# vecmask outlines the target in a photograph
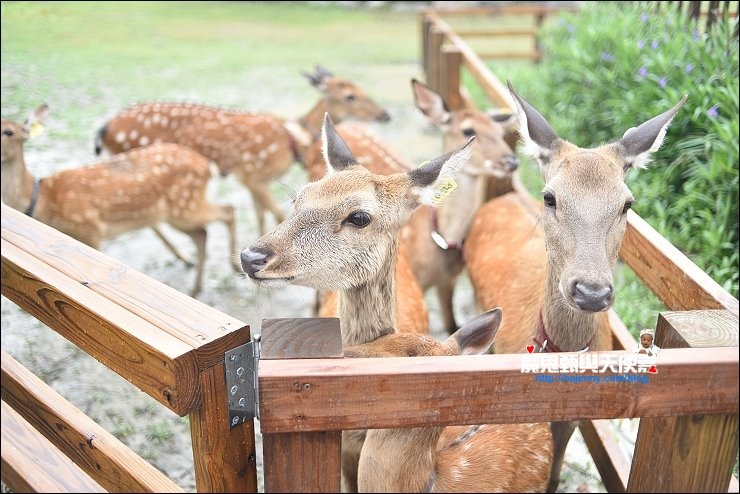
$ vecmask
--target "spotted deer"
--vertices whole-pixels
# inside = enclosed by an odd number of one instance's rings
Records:
[[[23,124],[2,119],[2,199],[8,205],[98,250],[102,242],[126,232],[166,222],[191,237],[197,248],[196,280],[191,294],[195,296],[201,291],[206,250],[206,225],[214,221],[224,222],[228,226],[230,237],[230,257],[234,263],[234,269],[240,271],[237,260],[233,207],[226,205],[214,205],[207,200],[207,187],[211,175],[208,160],[186,146],[165,143],[140,147],[88,166],[60,171],[44,178],[35,178],[25,165],[23,145],[31,129],[41,124],[48,112],[48,105],[41,105]]]
[[[624,180],[629,169],[645,167],[651,154],[660,147],[668,126],[686,98],[671,109],[626,132],[620,141],[591,148],[581,148],[559,137],[541,114],[516,93],[509,83],[521,123],[520,132],[526,152],[538,162],[545,184],[542,192],[544,207],[536,213],[513,192],[488,201],[476,214],[466,244],[466,264],[480,309],[501,307],[507,316],[494,344],[495,353],[519,353],[531,344],[538,352],[574,352],[584,350],[608,350],[612,348],[607,312],[614,300],[613,271],[626,226],[628,212],[635,200]],[[576,424],[552,423],[555,445],[555,457],[549,491],[557,489],[564,450]]]
[[[396,280],[394,275],[399,231],[419,205],[431,203],[437,189],[448,176],[455,176],[469,155],[472,138],[461,148],[437,158],[414,170],[388,175],[374,174],[359,163],[337,132],[327,113],[323,128],[324,153],[328,171],[324,178],[307,184],[297,194],[293,210],[283,223],[279,224],[241,253],[242,267],[251,279],[259,283],[287,282],[323,291],[338,291],[342,339],[345,347],[376,340],[380,336],[396,332]],[[343,433],[343,490],[356,490],[356,458],[362,443],[361,432]]]
[[[397,271],[399,327],[422,333],[428,332],[428,320],[417,317],[425,308],[423,298],[417,294],[435,286],[440,303],[444,327],[451,335],[457,328],[453,307],[454,287],[458,276],[464,268],[463,257],[464,242],[474,214],[484,202],[487,181],[492,182],[495,190],[510,190],[512,173],[518,168],[518,160],[508,143],[515,132],[516,116],[509,113],[486,113],[470,108],[450,111],[441,96],[413,78],[411,83],[416,106],[442,133],[444,151],[449,152],[459,147],[472,136],[478,137],[469,159],[456,179],[456,189],[440,204],[419,207],[402,231]],[[387,174],[412,169],[410,165],[386,144],[362,128],[345,124],[336,128],[359,162],[376,173]],[[313,181],[323,176],[325,164],[316,144],[308,150],[306,166]],[[336,294],[330,294],[323,300],[319,315],[331,316],[336,314]],[[408,276],[409,267],[414,278]]]
[[[260,235],[265,233],[265,210],[270,212],[278,224],[285,217],[269,191],[271,183],[285,173],[294,161],[301,162],[308,146],[319,138],[323,115],[328,112],[336,122],[351,118],[384,122],[390,120],[390,115],[380,107],[353,81],[336,77],[322,67],[318,66],[313,74],[305,73],[311,84],[321,92],[322,96],[309,112],[295,121],[283,119],[275,115],[220,108],[203,104],[174,102],[145,102],[137,104],[116,115],[98,130],[95,148],[97,155],[105,148],[112,154],[153,143],[164,142],[176,143],[190,147],[214,162],[222,175],[233,174],[253,195]]]
[[[548,482],[552,457],[552,438],[547,423],[534,424],[499,424],[367,430],[365,440],[359,457],[358,474],[359,492],[544,492]],[[350,347],[344,350],[345,357],[362,358],[466,355],[482,354],[490,347],[502,319],[501,309],[497,308],[484,313],[465,324],[443,342],[422,334],[400,333],[382,336],[374,341]]]

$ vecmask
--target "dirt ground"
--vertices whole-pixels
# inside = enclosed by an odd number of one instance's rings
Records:
[[[195,492],[188,419],[178,417],[2,297],[2,348],[39,376],[74,404],[188,491]],[[242,275],[235,274],[229,266],[225,228],[221,224],[209,227],[208,252],[204,289],[198,299],[249,324],[254,332],[258,332],[263,319],[281,317],[310,317],[314,294],[312,290],[293,287],[270,291],[258,288]],[[372,67],[373,71],[364,78],[368,90],[394,117],[389,124],[367,124],[371,129],[403,156],[416,163],[438,156],[442,150],[441,136],[414,107],[410,87],[410,78],[422,76],[416,63]],[[142,230],[123,235],[103,245],[103,252],[167,284],[188,292],[195,274],[175,260],[150,230]],[[214,202],[230,203],[237,207],[238,237],[241,249],[258,238],[251,200],[246,190],[231,177],[214,179],[210,187]],[[605,492],[581,439],[577,432],[570,446],[560,491],[565,492]],[[281,97],[274,102],[275,113],[288,117],[297,117],[311,106],[316,98],[298,74],[286,75],[285,79],[295,79],[279,91]],[[81,163],[91,162],[92,134],[87,148],[27,148],[27,162],[32,163],[70,163],[70,154]],[[306,174],[296,164],[274,189],[286,211],[289,207],[289,195],[285,189],[298,189],[306,182]],[[455,300],[458,320],[464,321],[476,314],[470,285],[466,277],[461,277]],[[433,335],[442,337],[436,298],[431,291],[427,296]],[[620,422],[625,450],[631,455],[636,421]],[[193,252],[188,238],[167,228],[165,232],[187,252]],[[258,459],[261,491],[261,445],[258,434]],[[254,97],[265,107],[269,92]],[[52,171],[52,165],[34,169],[41,174]],[[266,78],[267,74],[255,73],[255,78]]]

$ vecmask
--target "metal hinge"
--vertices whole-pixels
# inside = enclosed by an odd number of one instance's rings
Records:
[[[249,343],[237,347],[225,353],[226,388],[228,399],[229,423],[232,428],[250,419],[259,418],[259,406],[258,369],[260,354],[260,335],[256,334]]]

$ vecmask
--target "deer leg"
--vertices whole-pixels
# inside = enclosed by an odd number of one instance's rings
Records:
[[[577,425],[576,421],[568,422],[552,422],[551,427],[553,438],[553,458],[549,483],[548,482],[547,492],[556,492],[560,481],[560,474],[565,453],[566,448],[571,437]]]
[[[233,206],[225,205],[220,207],[221,219],[228,228],[230,245],[229,246],[229,257],[231,261],[233,270],[236,272],[241,272],[241,264],[239,260],[239,256],[237,251],[236,230],[234,210]]]
[[[454,315],[453,300],[454,280],[447,280],[446,282],[436,285],[436,288],[445,329],[451,335],[458,329]]]
[[[274,217],[277,223],[282,223],[284,220],[284,215],[274,200],[269,190],[268,184],[264,183],[255,183],[248,185],[252,193],[257,211],[258,224],[260,231],[260,235],[265,235],[264,216],[265,209],[269,210]]]
[[[358,492],[358,468],[361,449],[365,439],[366,431],[363,430],[342,431],[341,475],[341,492],[345,493],[352,492]]]
[[[203,274],[205,261],[206,247],[207,233],[205,228],[201,227],[190,230],[181,230],[186,234],[191,237],[196,246],[197,252],[197,261],[196,278],[195,283],[190,295],[195,298],[202,290]]]
[[[192,268],[194,265],[193,261],[186,256],[173,244],[166,238],[161,230],[156,225],[151,227],[154,232],[162,241],[168,249],[172,252],[175,257],[185,263],[188,268]]]

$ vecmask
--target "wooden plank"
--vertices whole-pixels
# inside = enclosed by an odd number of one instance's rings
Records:
[[[740,431],[737,412],[722,414],[641,418],[627,490],[633,492],[727,492],[731,482],[733,468],[738,452],[738,435]],[[670,351],[666,347],[678,347],[687,352],[727,350],[737,352],[738,332],[737,318],[726,311],[692,311],[688,313],[665,312],[660,314],[656,330],[655,344],[662,348],[659,357]],[[724,386],[723,382],[707,381],[706,386]],[[731,347],[717,347],[728,343]],[[737,394],[737,387],[732,388]]]
[[[440,55],[442,46],[444,42],[444,33],[434,24],[430,27],[429,36],[429,41],[428,45],[429,53],[429,69],[427,73],[427,86],[434,91],[438,93],[440,92],[440,83],[441,62]]]
[[[107,492],[102,487],[76,465],[47,439],[37,431],[5,402],[1,400],[0,405],[1,412],[2,438],[1,468],[3,480],[13,492]]]
[[[727,309],[737,318],[739,314],[738,300],[720,286],[666,239],[662,236],[634,212],[629,210],[627,230],[620,249],[620,255],[663,302],[671,310]]]
[[[195,350],[199,369],[206,369],[220,362],[225,352],[250,340],[249,329],[246,324],[143,274],[76,240],[3,204],[2,209],[2,239],[15,245],[84,286],[90,291],[105,297],[180,340]]]
[[[9,355],[2,350],[2,400],[10,406],[32,426],[83,470],[108,491],[127,492],[184,492],[181,488],[158,470],[140,457],[106,430],[96,423]]]
[[[632,350],[637,344],[637,340],[632,335],[612,308],[608,312],[608,316],[609,324],[612,330],[612,339],[613,349]]]
[[[535,61],[540,59],[541,55],[537,50],[532,52],[477,52],[478,56],[482,59],[487,60],[493,59],[508,60],[522,60],[520,59]]]
[[[707,413],[738,413],[738,351],[732,347],[707,349],[668,349],[659,353],[658,374],[640,374],[648,382],[605,382],[615,380],[617,373],[610,370],[598,374],[584,373],[601,379],[601,383],[537,382],[537,374],[522,372],[523,362],[541,362],[526,354],[439,357],[385,358],[380,366],[374,359],[267,360],[260,363],[261,432],[310,431],[459,424],[536,422],[584,419],[624,418]],[[593,352],[601,363],[616,363],[631,351]],[[538,375],[561,376],[559,359],[552,364],[554,372]],[[565,362],[579,355],[564,353],[557,356]]]
[[[0,242],[2,247],[2,294],[105,365],[178,414],[185,415],[195,406],[198,398],[197,367],[196,355],[192,347],[85,287],[76,281],[42,263],[3,238]]]
[[[257,492],[257,477],[254,421],[250,420],[233,428],[230,427],[225,372],[225,367],[223,363],[200,374],[200,385],[202,392],[202,402],[199,408],[189,415],[190,422],[196,486],[198,492]]]
[[[340,322],[338,318],[284,318],[282,319],[267,319],[262,321],[261,333],[260,359],[329,358],[343,358]]]
[[[464,108],[464,103],[460,91],[461,52],[453,45],[443,46],[440,54],[442,82],[441,86],[443,99],[447,105],[449,110],[455,111]]]
[[[579,8],[562,5],[558,6],[538,5],[534,4],[526,5],[502,4],[492,5],[476,7],[454,7],[436,8],[432,10],[441,16],[448,16],[493,15],[507,14],[530,15],[543,13],[547,14],[551,14],[568,11],[573,12]]]
[[[340,492],[341,440],[341,431],[328,431],[326,432],[314,432],[271,434],[266,434],[265,439],[270,438],[263,444],[264,458],[265,493],[276,492],[284,493],[293,492]]]
[[[534,36],[538,33],[538,29],[527,27],[529,28],[515,28],[493,29],[455,29],[456,35],[463,37],[497,37],[526,36]]]
[[[280,433],[276,434],[261,428],[263,443],[263,456],[265,484],[265,492],[339,492],[341,475],[341,430],[308,432]],[[326,318],[313,321],[297,319],[276,319],[263,321],[261,336],[261,354],[274,360],[261,360],[259,375],[263,366],[270,363],[301,362],[311,365],[314,360],[342,363],[343,359],[335,358],[343,355],[341,334],[338,318]],[[313,391],[310,383],[306,381],[298,374],[291,385],[293,395],[311,395]],[[263,404],[260,391],[260,417],[269,409],[280,404],[269,400]],[[294,360],[280,360],[288,355],[295,356]],[[326,400],[324,407],[330,405]]]
[[[595,420],[579,422],[579,428],[607,491],[611,493],[621,493],[625,492],[630,470],[630,464],[624,453],[614,439],[614,435],[609,426],[609,420]]]

